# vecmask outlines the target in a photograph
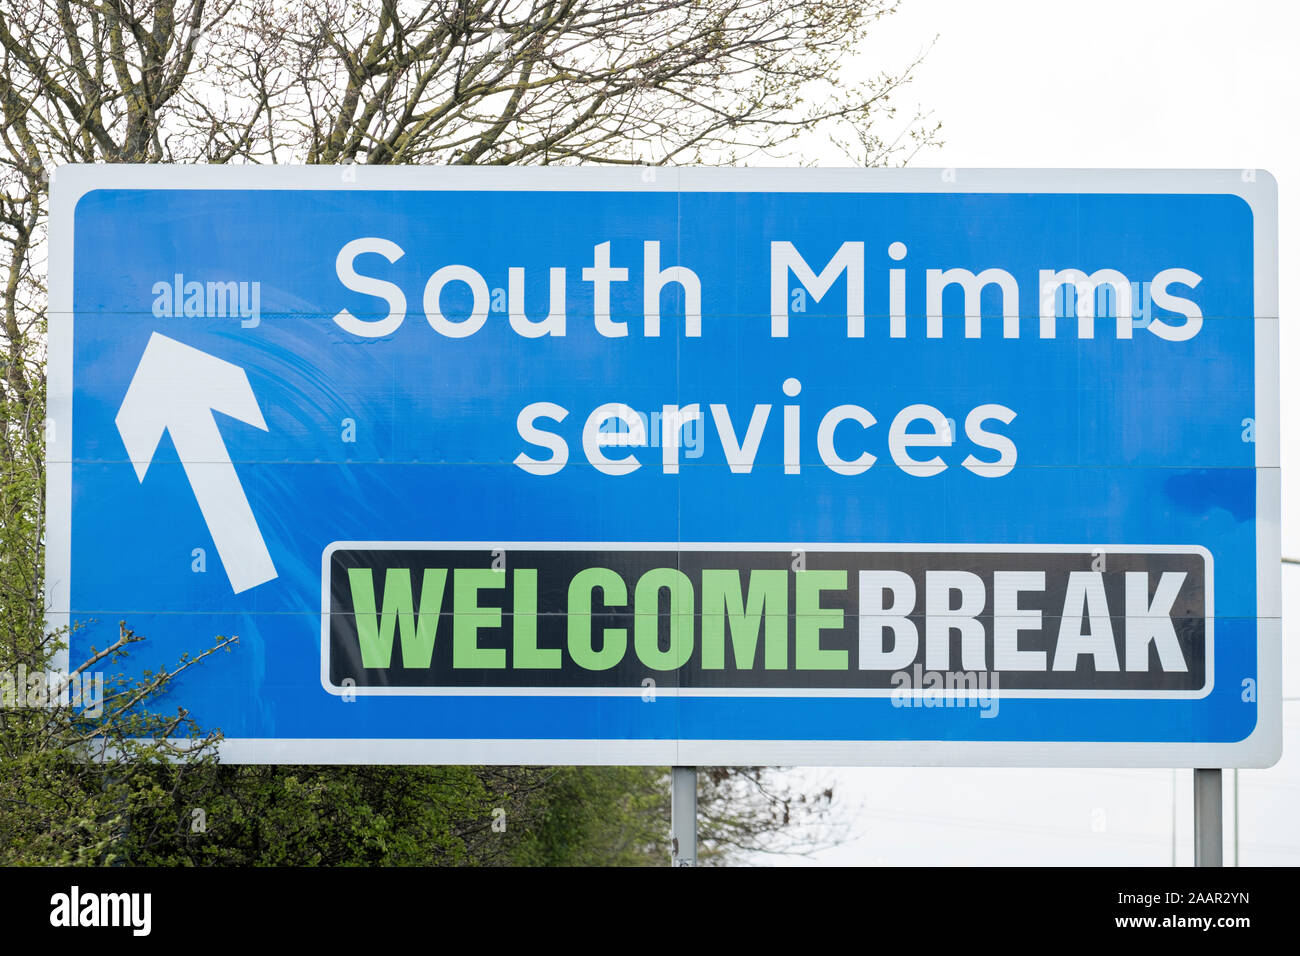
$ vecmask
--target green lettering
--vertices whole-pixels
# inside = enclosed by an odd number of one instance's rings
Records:
[[[400,629],[403,666],[409,668],[426,668],[430,666],[447,573],[446,569],[425,569],[417,624],[415,618],[410,569],[391,568],[386,571],[382,615],[376,617],[373,584],[373,570],[364,568],[349,568],[348,573],[363,668],[388,668],[391,664],[394,630]]]
[[[618,664],[626,653],[627,643],[627,630],[622,628],[605,628],[602,633],[602,649],[595,651],[592,638],[592,596],[595,589],[600,587],[605,606],[625,606],[627,602],[626,584],[618,573],[606,568],[589,568],[581,571],[571,580],[568,592],[567,641],[570,656],[577,665],[588,670],[606,670]]]
[[[506,652],[504,648],[483,648],[478,645],[478,631],[482,628],[501,627],[502,613],[501,608],[481,607],[478,603],[478,590],[485,588],[505,588],[506,572],[487,568],[457,568],[454,575],[453,665],[456,669],[500,669],[506,667]]]
[[[562,665],[562,651],[558,648],[541,649],[537,645],[537,569],[516,569],[514,574],[513,637],[513,649],[512,664],[515,669],[559,669]]]
[[[843,625],[843,608],[823,608],[820,603],[820,595],[823,590],[844,590],[847,586],[847,572],[843,570],[806,570],[796,574],[796,625],[795,646],[796,670],[848,670],[848,649],[824,649],[820,643],[820,632],[825,629],[841,629]]]
[[[639,580],[635,592],[634,644],[637,655],[644,665],[654,670],[667,671],[679,668],[689,660],[694,648],[694,593],[689,578],[677,568],[658,568],[647,571]],[[659,592],[664,589],[669,591],[668,629],[669,633],[668,650],[661,650],[659,644],[660,621],[659,608]]]
[[[702,668],[707,669],[723,669],[725,665],[725,633],[730,630],[737,669],[753,669],[757,649],[760,625],[764,626],[764,669],[783,670],[788,666],[788,623],[787,572],[783,570],[753,570],[750,574],[748,603],[741,588],[740,571],[705,569],[702,573],[702,607],[701,636]]]

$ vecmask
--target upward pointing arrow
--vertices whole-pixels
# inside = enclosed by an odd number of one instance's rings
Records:
[[[164,432],[168,430],[235,594],[274,579],[277,573],[213,415],[218,411],[265,431],[267,427],[246,374],[242,368],[155,332],[150,338],[115,421],[139,479],[142,483]]]

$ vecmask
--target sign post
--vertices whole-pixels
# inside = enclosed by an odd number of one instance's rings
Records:
[[[1221,867],[1223,863],[1223,790],[1221,769],[1194,769],[1194,813],[1195,845],[1194,862],[1197,867]]]
[[[697,769],[693,767],[672,767],[671,772],[671,821],[672,865],[679,867],[693,867],[697,865],[698,857],[697,841],[698,837],[697,803],[698,793]]]
[[[72,661],[124,619],[166,660],[238,634],[239,649],[183,674],[173,692],[199,723],[223,730],[222,759],[250,763],[599,763],[673,766],[679,860],[694,859],[692,767],[718,765],[1268,766],[1281,749],[1276,185],[1264,171],[859,170],[286,168],[74,166],[57,171],[51,218],[48,598],[53,626],[72,624]]]

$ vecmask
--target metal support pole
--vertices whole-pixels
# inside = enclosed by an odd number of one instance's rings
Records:
[[[1194,795],[1195,865],[1199,867],[1221,867],[1223,863],[1223,790],[1221,769],[1195,769],[1194,774]]]
[[[1234,796],[1233,803],[1234,816],[1233,829],[1234,867],[1240,867],[1239,838],[1239,769],[1233,768],[1233,792]]]
[[[695,867],[697,860],[697,773],[695,767],[673,767],[671,771],[671,819],[672,865],[679,867]]]
[[[1172,769],[1171,774],[1172,793],[1171,808],[1171,867],[1177,867],[1177,842],[1178,830],[1177,821],[1178,793],[1177,789],[1178,785],[1177,769]]]

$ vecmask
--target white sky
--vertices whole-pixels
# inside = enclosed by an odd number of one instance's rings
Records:
[[[1300,349],[1300,336],[1286,319],[1296,298],[1290,269],[1300,236],[1300,59],[1294,51],[1300,8],[1283,0],[1090,0],[1085,4],[1024,0],[906,0],[900,13],[883,21],[855,64],[866,74],[904,64],[939,34],[913,85],[896,98],[900,116],[919,103],[941,120],[944,147],[919,154],[913,166],[1265,168],[1279,179],[1282,367],[1283,554],[1300,557],[1300,508],[1295,493],[1300,442],[1289,440],[1300,423],[1300,384],[1286,360]],[[838,782],[839,821],[853,829],[850,840],[794,864],[985,864],[1162,865],[1192,863],[1191,771],[848,769],[807,773]],[[1241,865],[1300,865],[1300,619],[1300,566],[1284,566],[1284,756],[1274,769],[1240,772],[1239,852]],[[1225,776],[1225,862],[1234,860],[1233,773]]]

